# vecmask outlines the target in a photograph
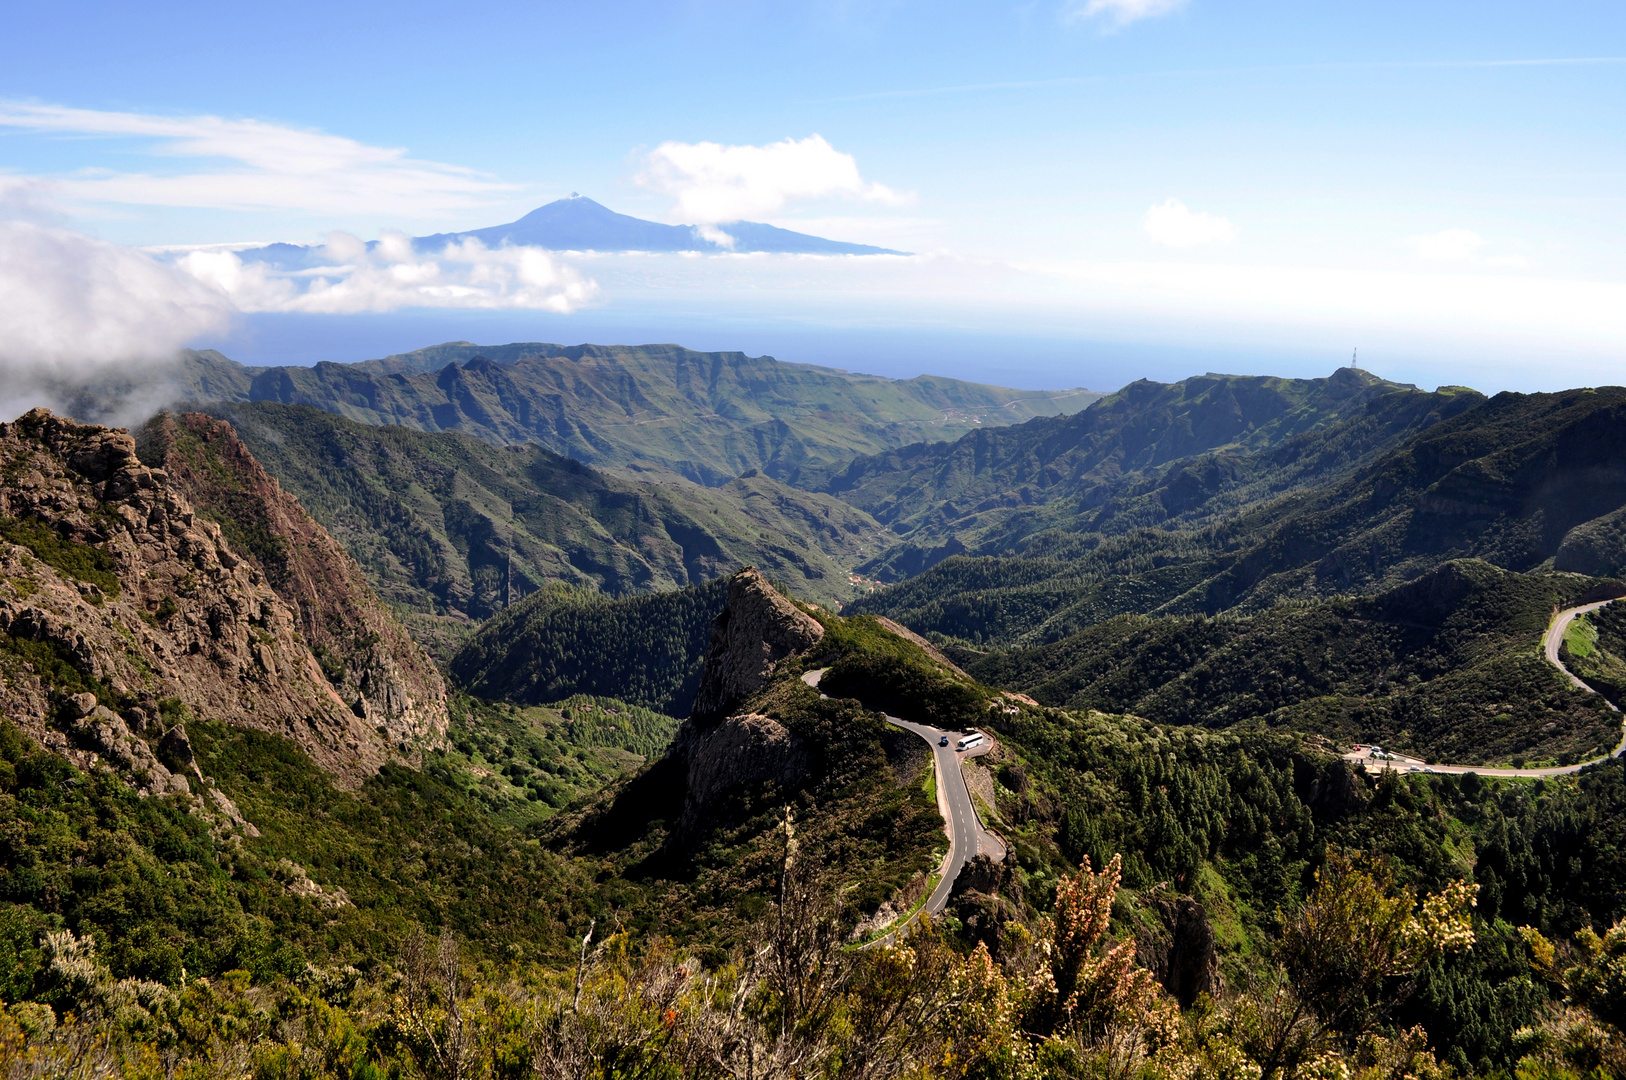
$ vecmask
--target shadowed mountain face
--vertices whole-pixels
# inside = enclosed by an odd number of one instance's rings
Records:
[[[982,654],[962,649],[957,654],[979,680],[1024,691],[1047,705],[1130,713],[1161,723],[1221,728],[1247,722],[1294,728],[1347,741],[1378,742],[1385,747],[1448,762],[1503,761],[1536,747],[1565,764],[1600,756],[1619,743],[1620,720],[1598,696],[1568,686],[1533,648],[1555,608],[1594,598],[1597,583],[1576,575],[1520,575],[1472,559],[1447,563],[1414,581],[1373,596],[1278,607],[1250,616],[1219,619],[1118,616],[1047,645]]]
[[[182,384],[216,399],[310,405],[369,425],[393,424],[424,431],[458,431],[500,445],[535,442],[559,454],[597,465],[655,464],[707,485],[723,483],[754,467],[780,478],[801,467],[837,468],[857,453],[873,453],[917,441],[1082,408],[1101,396],[1088,391],[1026,392],[928,376],[899,381],[733,353],[698,353],[674,345],[573,347],[527,342],[493,348],[454,343],[365,363],[246,370],[211,352],[188,355]]]
[[[1038,536],[1056,533],[1117,535],[1142,527],[1194,524],[1293,488],[1319,483],[1414,432],[1481,400],[1477,393],[1449,388],[1431,394],[1348,368],[1328,378],[1304,380],[1209,375],[1171,384],[1138,381],[1077,414],[969,434],[953,443],[919,444],[856,460],[828,478],[811,466],[792,475],[791,482],[827,492],[867,510],[907,540],[873,566],[882,578],[912,574],[949,555],[965,553],[1005,554],[1025,549]]]

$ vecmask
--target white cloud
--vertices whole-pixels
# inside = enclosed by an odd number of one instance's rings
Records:
[[[1068,0],[1062,7],[1062,21],[1067,22],[1077,22],[1090,19],[1101,18],[1110,19],[1116,26],[1123,26],[1142,19],[1165,15],[1183,6],[1184,0],[1081,0]]]
[[[88,171],[56,178],[52,186],[59,198],[82,202],[255,211],[286,210],[322,214],[357,214],[431,218],[486,205],[516,189],[466,168],[408,157],[404,149],[372,146],[344,137],[260,121],[204,116],[167,116],[0,102],[0,127],[72,135],[151,140],[154,157],[210,161],[203,170],[136,172]]]
[[[183,272],[138,251],[31,221],[0,221],[0,297],[4,297],[4,317],[0,319],[0,415],[9,418],[39,403],[61,409],[73,386],[111,375],[160,394],[165,366],[173,363],[178,350],[197,335],[226,328],[233,310],[225,297]]]
[[[833,148],[823,137],[816,134],[800,140],[788,139],[763,146],[732,146],[715,143],[663,143],[649,154],[645,170],[636,178],[643,185],[675,197],[676,215],[689,222],[711,225],[769,216],[794,201],[829,198],[855,199],[894,205],[906,203],[910,197],[862,179],[854,157]]]
[[[1230,243],[1240,231],[1227,219],[1203,212],[1192,211],[1179,200],[1171,198],[1162,203],[1153,205],[1146,211],[1143,222],[1146,233],[1153,241],[1170,247],[1185,248],[1214,243]]]
[[[701,225],[694,228],[696,235],[702,239],[729,250],[733,250],[736,243],[736,238],[730,234],[714,225]]]
[[[331,233],[322,249],[323,266],[291,271],[262,262],[246,261],[234,250],[216,248],[194,250],[177,256],[176,265],[197,280],[217,290],[242,311],[341,314],[388,311],[406,308],[525,309],[569,313],[592,301],[600,292],[597,284],[540,247],[487,247],[472,239],[450,245],[436,254],[416,254],[406,234],[386,232],[374,247],[347,233]]]
[[[1413,237],[1411,243],[1418,257],[1427,261],[1462,261],[1472,258],[1486,242],[1481,236],[1469,229],[1455,228],[1428,235]]]

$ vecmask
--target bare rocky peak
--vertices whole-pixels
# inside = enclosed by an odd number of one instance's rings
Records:
[[[681,843],[701,827],[710,806],[728,791],[769,780],[788,787],[805,776],[809,756],[802,740],[775,719],[755,713],[730,715],[769,681],[782,661],[811,650],[823,638],[823,627],[780,594],[760,572],[748,567],[732,577],[724,610],[715,618],[699,691],[691,715],[680,728],[667,755],[682,768],[685,781],[684,807],[672,840]]]
[[[359,566],[337,541],[260,465],[229,423],[202,414],[162,415],[147,425],[138,444],[143,461],[166,470],[171,486],[186,495],[199,511],[223,521],[235,534],[255,539],[233,549],[261,573],[294,614],[299,634],[312,649],[334,689],[358,717],[380,728],[391,745],[410,749],[439,740],[448,722],[444,679],[428,655],[373,592]]]
[[[732,577],[725,608],[714,621],[711,641],[704,659],[704,670],[689,722],[719,719],[764,686],[783,659],[808,651],[823,638],[823,627],[776,591],[770,582],[755,568],[745,568]]]
[[[363,719],[335,691],[297,630],[298,618],[256,567],[234,552],[216,524],[201,519],[164,470],[142,464],[128,432],[74,422],[37,408],[12,423],[0,423],[0,518],[9,523],[12,540],[0,540],[0,628],[17,646],[0,652],[0,709],[31,736],[88,766],[115,766],[143,791],[171,791],[188,782],[185,767],[160,776],[149,759],[173,728],[181,705],[191,716],[284,735],[303,747],[320,766],[347,784],[357,784],[391,758],[404,757],[415,749],[373,718]]]

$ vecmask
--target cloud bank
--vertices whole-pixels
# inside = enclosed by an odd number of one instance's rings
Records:
[[[32,221],[0,219],[0,418],[9,419],[39,404],[86,419],[126,425],[137,422],[177,397],[169,378],[185,345],[227,330],[239,315],[267,312],[347,314],[414,308],[517,309],[567,313],[595,300],[599,285],[543,249],[526,247],[487,248],[473,240],[452,244],[433,254],[416,253],[405,234],[389,233],[372,246],[344,232],[332,234],[320,251],[323,265],[290,271],[225,248],[149,253]]]
[[[1156,243],[1177,248],[1187,248],[1210,244],[1232,242],[1239,230],[1227,219],[1206,213],[1191,210],[1179,200],[1171,198],[1162,203],[1154,205],[1146,211],[1143,223],[1147,235]]]
[[[119,172],[103,170],[57,178],[52,184],[55,196],[66,201],[247,211],[289,210],[315,214],[353,214],[432,218],[487,205],[519,189],[463,167],[411,158],[404,149],[371,146],[346,137],[265,122],[208,116],[168,116],[82,109],[40,104],[0,103],[0,128],[73,135],[148,140],[155,158],[230,162],[232,167],[185,171]]]
[[[709,142],[693,143],[665,142],[651,151],[637,182],[675,198],[675,214],[685,221],[709,226],[771,216],[795,201],[836,198],[896,205],[907,203],[910,198],[877,183],[863,181],[853,155],[837,151],[821,136],[815,134],[800,140],[788,139],[762,146],[732,146]]]
[[[156,387],[180,348],[199,335],[225,329],[234,311],[227,297],[178,268],[167,265],[143,253],[65,230],[23,221],[0,221],[0,294],[5,304],[0,332],[0,417],[9,418],[38,403],[60,408],[71,388],[88,380],[112,376],[142,380]]]
[[[204,249],[187,252],[176,259],[177,268],[226,297],[238,311],[348,314],[414,308],[522,309],[569,313],[594,300],[600,292],[597,284],[540,247],[487,247],[473,239],[451,244],[433,255],[416,252],[405,233],[387,232],[373,245],[343,232],[331,234],[319,252],[324,264],[311,269],[286,270],[270,263],[248,260],[230,249]]]

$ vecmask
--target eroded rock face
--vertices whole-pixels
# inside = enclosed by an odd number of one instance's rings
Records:
[[[416,762],[420,748],[441,742],[448,723],[445,682],[430,658],[373,592],[356,562],[254,458],[229,423],[200,414],[158,416],[143,432],[139,447],[143,460],[168,472],[170,486],[184,494],[196,508],[228,521],[248,541],[234,546],[234,553],[249,562],[288,605],[304,642],[312,648],[335,691],[357,717],[378,729],[397,752]]]
[[[783,660],[807,652],[823,638],[823,627],[779,594],[759,572],[748,567],[731,578],[726,606],[714,621],[701,684],[691,715],[681,726],[666,756],[685,776],[684,806],[671,842],[680,844],[704,829],[709,809],[731,790],[770,781],[789,788],[805,779],[809,765],[808,747],[782,724],[764,715],[735,712],[740,705],[764,687]]]
[[[687,749],[688,766],[685,803],[679,831],[691,835],[702,823],[707,808],[731,790],[770,781],[789,788],[805,777],[809,762],[805,743],[776,720],[757,713],[729,717],[695,737]]]
[[[789,602],[755,568],[746,568],[731,578],[726,607],[713,623],[712,637],[704,661],[704,671],[689,723],[721,718],[765,685],[783,659],[808,651],[823,638],[823,626]]]
[[[1160,925],[1146,930],[1137,936],[1137,955],[1141,962],[1154,973],[1160,983],[1184,1006],[1192,1004],[1200,993],[1218,995],[1221,983],[1215,937],[1203,903],[1191,897],[1155,897],[1146,901],[1149,908],[1157,915]]]
[[[989,855],[979,853],[966,862],[951,887],[949,907],[961,921],[970,937],[985,944],[996,958],[1003,955],[1007,927],[1022,920],[1023,897],[1014,851],[1009,851],[1003,860],[996,862]]]
[[[172,729],[175,699],[198,717],[289,736],[341,782],[357,783],[398,752],[376,719],[363,719],[337,694],[297,632],[297,618],[256,568],[233,551],[216,525],[201,519],[164,471],[141,463],[129,433],[74,422],[38,408],[11,423],[0,423],[0,517],[10,520],[13,535],[76,565],[78,573],[60,568],[22,542],[0,541],[0,632],[14,640],[0,657],[0,709],[29,734],[58,752],[95,756],[153,790],[161,778],[149,744]],[[90,707],[69,700],[75,692],[91,698]],[[66,668],[80,685],[63,687]]]

